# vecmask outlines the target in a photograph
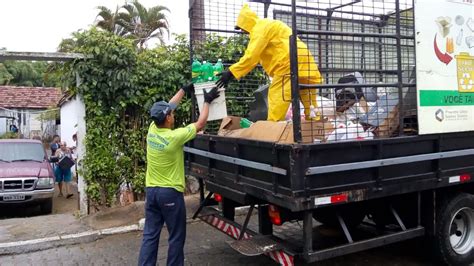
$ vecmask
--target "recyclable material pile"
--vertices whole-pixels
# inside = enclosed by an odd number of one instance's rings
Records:
[[[397,132],[399,124],[398,107],[399,101],[397,88],[368,88],[359,86],[351,87],[351,84],[364,84],[364,80],[360,73],[356,72],[345,76],[339,80],[339,84],[347,84],[347,87],[335,89],[323,97],[318,95],[316,105],[311,105],[309,115],[305,117],[303,105],[300,101],[302,143],[314,143],[368,140],[376,138],[388,138]],[[286,117],[286,121],[275,122],[271,121],[256,121],[252,122],[244,118],[234,117],[228,117],[223,120],[218,135],[232,137],[244,138],[282,143],[293,143],[292,114],[292,108],[290,104]]]
[[[395,133],[399,126],[398,107],[398,93],[396,88],[370,88],[361,86],[366,82],[358,71],[344,76],[339,79],[338,84],[347,84],[347,87],[339,87],[322,96],[318,95],[314,104],[310,106],[309,117],[305,116],[303,105],[300,101],[301,130],[303,143],[312,143],[369,140],[368,139],[389,137]],[[293,112],[290,104],[285,121],[276,122],[259,120],[253,122],[245,118],[235,117],[227,117],[224,92],[222,91],[222,98],[212,105],[209,120],[215,120],[226,118],[222,122],[218,135],[284,143],[293,143],[292,116]],[[201,110],[202,106],[202,91],[212,88],[218,78],[217,74],[221,73],[224,69],[221,58],[214,64],[208,61],[199,62],[196,58],[192,64],[192,73],[193,81],[196,85],[196,96]]]
[[[315,111],[322,120],[331,123],[335,130],[323,139],[327,142],[363,140],[372,139],[376,137],[380,138],[389,137],[395,133],[399,126],[398,107],[399,101],[397,88],[380,88],[350,87],[350,84],[364,84],[365,82],[361,74],[357,72],[344,76],[339,80],[339,84],[348,84],[347,88],[339,88],[327,97],[318,96]]]

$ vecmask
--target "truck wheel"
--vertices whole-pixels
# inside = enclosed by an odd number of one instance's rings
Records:
[[[438,210],[436,229],[436,234],[434,244],[435,251],[439,259],[443,262],[449,265],[468,265],[474,261],[474,196],[466,193],[462,193],[458,195],[450,198],[443,203]]]
[[[53,199],[48,199],[48,200],[40,204],[40,208],[41,214],[51,214],[53,209]]]
[[[366,216],[366,212],[359,207],[355,206],[342,206],[339,208],[324,208],[314,211],[313,212],[313,218],[319,222],[327,226],[340,228],[340,224],[337,218],[336,212],[339,212],[344,221],[349,228],[353,228],[359,226]]]

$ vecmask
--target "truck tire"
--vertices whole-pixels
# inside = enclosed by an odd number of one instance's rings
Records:
[[[40,208],[41,214],[51,214],[53,209],[53,199],[49,199],[44,202],[40,204]]]
[[[437,215],[436,232],[434,244],[434,251],[440,261],[448,265],[468,265],[474,261],[474,196],[466,193],[462,193],[445,200],[438,209]]]
[[[345,206],[325,208],[322,208],[313,212],[313,218],[319,222],[327,226],[339,228],[340,226],[336,213],[338,212],[341,216],[346,224],[346,226],[350,228],[354,228],[361,224],[365,217],[366,213],[364,209],[359,206]]]

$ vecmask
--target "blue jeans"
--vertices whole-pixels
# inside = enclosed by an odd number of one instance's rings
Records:
[[[146,217],[142,244],[139,257],[139,265],[151,265],[155,266],[157,261],[158,248],[160,235],[163,225],[165,222],[169,233],[167,265],[184,265],[184,251],[183,251],[186,235],[186,213],[183,193],[179,192],[173,188],[155,187],[147,187],[146,192],[145,215]]]

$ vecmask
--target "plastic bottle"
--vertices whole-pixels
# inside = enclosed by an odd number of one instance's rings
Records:
[[[201,70],[202,66],[200,62],[196,59],[194,59],[192,65],[192,79],[193,83],[195,83],[202,82],[201,77]]]
[[[213,80],[218,80],[218,78],[217,74],[218,74],[224,71],[224,67],[222,61],[222,59],[218,59],[217,63],[214,66],[213,76]]]
[[[211,63],[204,60],[201,68],[202,76],[204,82],[211,81],[212,81],[213,77],[213,67]]]
[[[243,128],[248,128],[254,123],[249,120],[245,118],[242,118],[240,121],[240,127]]]

